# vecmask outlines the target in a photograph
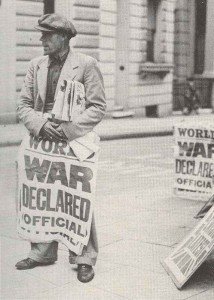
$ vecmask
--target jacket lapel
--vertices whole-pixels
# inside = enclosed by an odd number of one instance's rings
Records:
[[[47,56],[39,63],[38,68],[39,68],[37,74],[38,89],[39,91],[40,96],[43,102],[45,102],[46,94],[47,83],[48,65],[48,56]]]
[[[77,56],[71,50],[68,54],[67,58],[65,62],[61,71],[61,72],[57,85],[55,93],[55,97],[53,98],[56,98],[56,94],[57,96],[61,84],[64,79],[69,79],[74,80],[76,76],[77,72],[79,66]]]

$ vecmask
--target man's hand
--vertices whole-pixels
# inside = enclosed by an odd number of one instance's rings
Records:
[[[40,131],[40,133],[42,137],[52,141],[59,142],[59,141],[63,141],[67,140],[67,138],[61,128],[60,125],[50,121],[47,121],[43,126]]]
[[[63,140],[67,140],[67,137],[64,133],[60,125],[57,127],[56,126],[56,131],[61,135]]]

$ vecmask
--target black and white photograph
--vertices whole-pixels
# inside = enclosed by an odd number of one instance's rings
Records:
[[[5,300],[123,300],[214,300],[214,292],[214,0],[0,0],[0,218],[1,237],[0,258],[1,282],[0,299]]]

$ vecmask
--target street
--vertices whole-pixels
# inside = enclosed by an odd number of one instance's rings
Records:
[[[96,275],[93,281],[84,285],[77,281],[75,269],[68,264],[68,253],[64,246],[60,246],[58,262],[52,266],[38,267],[32,270],[17,271],[14,266],[17,261],[26,257],[29,251],[29,243],[18,238],[16,232],[16,216],[15,193],[16,180],[15,161],[18,151],[18,147],[6,147],[0,148],[1,173],[0,181],[1,199],[1,241],[2,299],[119,299],[166,300],[177,299],[212,300],[214,295],[213,284],[213,273],[209,270],[199,270],[189,281],[181,291],[176,288],[160,263],[172,250],[175,245],[194,227],[197,222],[193,217],[202,206],[202,202],[178,198],[173,196],[173,136],[136,139],[129,139],[101,142],[102,151],[100,157],[97,186],[97,199],[95,211],[96,223],[98,232],[100,251],[95,271]]]

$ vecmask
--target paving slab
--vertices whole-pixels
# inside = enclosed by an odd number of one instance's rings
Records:
[[[176,288],[166,273],[159,273],[147,271],[145,268],[136,268],[129,266],[120,266],[117,270],[111,271],[105,274],[105,279],[100,278],[95,284],[95,286],[100,286],[104,289],[120,295],[129,299],[150,300],[173,300],[186,299],[199,293],[207,290],[211,288],[212,284],[211,279],[204,276],[199,276],[197,281],[194,281],[193,285],[181,291]],[[205,300],[211,300],[210,296]]]
[[[9,266],[2,268],[1,273],[2,280],[1,283],[2,287],[1,294],[1,299],[9,300],[16,299],[29,299],[35,294],[39,291],[48,291],[46,290],[51,289],[55,286],[46,280],[30,276],[24,272],[18,271],[19,270],[14,270],[14,266]]]
[[[188,298],[185,299],[194,300],[210,300],[214,299],[214,289],[209,289],[206,291],[200,292],[199,294],[192,296]]]
[[[60,299],[67,300],[74,299],[89,300],[93,300],[97,299],[102,300],[115,300],[128,299],[124,297],[116,294],[111,291],[106,291],[99,287],[91,286],[84,284],[78,283],[74,285],[69,284],[49,290],[44,292],[37,292],[35,296],[27,299],[44,300],[62,300]]]
[[[100,253],[100,259],[109,262],[116,264],[118,267],[123,266],[129,266],[134,267],[140,270],[141,269],[157,273],[165,273],[164,269],[160,266],[160,261],[166,257],[172,249],[168,247],[163,246],[154,244],[146,243],[139,241],[127,239],[122,240],[124,241],[119,241],[106,246],[101,248]]]
[[[25,273],[30,275],[36,278],[39,278],[45,281],[46,280],[58,287],[68,284],[70,284],[73,286],[77,284],[78,283],[77,276],[77,267],[78,266],[69,264],[68,256],[68,252],[63,252],[59,250],[58,253],[58,259],[56,263],[52,265],[43,267],[38,267],[34,269],[24,271]],[[112,270],[114,270],[117,266],[113,263],[109,262],[103,263],[104,262],[99,260],[95,268],[96,277],[102,277],[104,272],[105,273]]]

